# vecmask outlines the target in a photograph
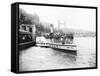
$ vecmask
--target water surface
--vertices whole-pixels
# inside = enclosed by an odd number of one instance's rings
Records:
[[[22,71],[42,70],[55,69],[61,69],[76,68],[92,67],[96,66],[95,65],[96,60],[95,57],[96,56],[95,53],[96,53],[95,46],[95,37],[79,37],[74,39],[75,44],[77,44],[77,55],[75,55],[68,53],[63,52],[51,49],[51,48],[35,47],[33,47],[20,51],[19,58],[19,70]]]

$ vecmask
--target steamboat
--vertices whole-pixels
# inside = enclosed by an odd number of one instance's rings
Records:
[[[52,49],[60,51],[67,52],[74,54],[77,54],[77,47],[76,43],[75,45],[73,41],[74,37],[72,33],[67,34],[69,33],[66,34],[62,33],[54,33],[53,26],[51,23],[50,28],[50,34],[49,32],[48,37],[47,39],[44,35],[45,38],[40,38],[40,41],[38,38],[36,41],[36,45],[40,47],[52,48]],[[41,39],[42,39],[42,40],[41,41]]]

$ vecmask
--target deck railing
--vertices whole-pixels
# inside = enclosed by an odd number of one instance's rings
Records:
[[[63,49],[72,49],[72,50],[76,49],[76,45],[74,44],[64,44],[52,43],[36,43],[37,46],[44,47],[56,48]]]

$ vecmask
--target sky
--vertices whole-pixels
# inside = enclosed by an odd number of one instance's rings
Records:
[[[19,7],[25,11],[26,13],[34,15],[35,14],[37,14],[39,16],[40,20],[40,21],[45,22],[52,23],[54,26],[54,28],[58,28],[58,21],[60,21],[60,23],[64,23],[65,21],[65,25],[61,24],[59,28],[63,29],[64,28],[74,29],[85,30],[93,32],[95,32],[96,26],[96,10],[94,9],[78,8],[63,7],[59,7],[45,6],[28,5],[27,5],[20,5]]]

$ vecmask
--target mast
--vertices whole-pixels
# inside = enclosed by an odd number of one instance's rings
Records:
[[[60,29],[60,20],[58,20],[58,32]]]
[[[58,20],[58,31],[59,31],[61,26],[65,27],[66,23],[65,21],[61,22],[62,21]]]

